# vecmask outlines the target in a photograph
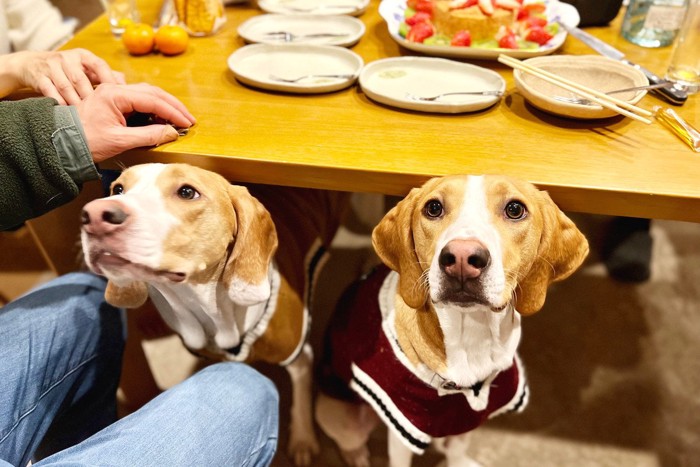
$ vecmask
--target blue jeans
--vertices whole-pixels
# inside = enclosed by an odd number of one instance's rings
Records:
[[[24,467],[31,458],[41,458],[34,466],[66,465],[153,466],[246,466],[269,465],[276,449],[278,429],[278,395],[273,383],[248,366],[236,363],[220,363],[208,367],[155,398],[141,409],[122,419],[116,420],[116,391],[119,380],[125,333],[123,312],[104,302],[105,280],[92,274],[74,273],[59,278],[46,284],[0,309],[0,466]]]

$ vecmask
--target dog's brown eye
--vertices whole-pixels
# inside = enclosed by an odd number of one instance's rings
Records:
[[[199,198],[200,194],[196,189],[188,185],[184,185],[178,189],[177,194],[180,198],[188,200]]]
[[[122,184],[115,184],[112,188],[112,195],[118,195],[123,193],[124,192],[124,188]]]
[[[506,216],[510,219],[516,220],[524,218],[527,212],[526,208],[521,202],[517,201],[510,201],[506,206],[504,211],[505,211]]]
[[[425,204],[424,209],[424,213],[427,217],[436,218],[440,217],[443,213],[443,206],[440,201],[436,200],[430,200]]]

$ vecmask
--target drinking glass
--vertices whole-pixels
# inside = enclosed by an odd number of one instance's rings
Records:
[[[671,61],[666,75],[667,79],[671,80],[684,87],[690,93],[694,93],[700,91],[700,0],[691,0],[685,19],[678,36],[672,55]]]
[[[139,17],[135,0],[100,0],[103,6],[107,15],[112,33],[116,36],[120,36],[124,31],[127,25],[133,22],[139,22]]]

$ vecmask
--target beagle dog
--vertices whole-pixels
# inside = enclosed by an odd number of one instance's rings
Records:
[[[369,466],[368,437],[380,419],[389,429],[389,457],[391,467],[409,467],[413,453],[420,454],[434,441],[437,449],[445,454],[448,466],[479,465],[468,459],[466,433],[492,417],[505,412],[523,410],[529,398],[524,373],[516,352],[521,335],[521,318],[542,309],[549,284],[572,275],[588,254],[588,240],[552,201],[548,194],[535,188],[532,184],[501,176],[473,176],[461,175],[430,179],[421,188],[415,188],[382,219],[372,233],[373,246],[384,264],[350,287],[342,297],[327,331],[319,373],[321,392],[316,403],[316,419],[323,430],[337,443],[346,462],[353,466]]]
[[[90,202],[83,208],[81,240],[87,264],[92,271],[108,278],[105,300],[116,306],[131,308],[141,306],[149,295],[163,319],[181,338],[185,346],[196,354],[219,360],[252,362],[261,361],[285,366],[291,378],[293,391],[289,453],[297,465],[309,465],[318,446],[313,427],[311,386],[312,354],[307,339],[310,303],[317,274],[327,257],[326,251],[338,227],[347,202],[346,193],[268,186],[234,186],[218,174],[185,164],[143,164],[126,169],[111,185],[111,196]]]

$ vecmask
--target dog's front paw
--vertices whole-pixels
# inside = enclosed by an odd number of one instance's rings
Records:
[[[347,465],[351,467],[370,467],[370,457],[369,450],[366,445],[365,445],[353,450],[340,450],[341,456]]]
[[[288,454],[289,456],[297,467],[306,467],[311,466],[313,457],[319,453],[320,449],[319,444],[314,435],[301,437],[292,435],[288,447]]]

